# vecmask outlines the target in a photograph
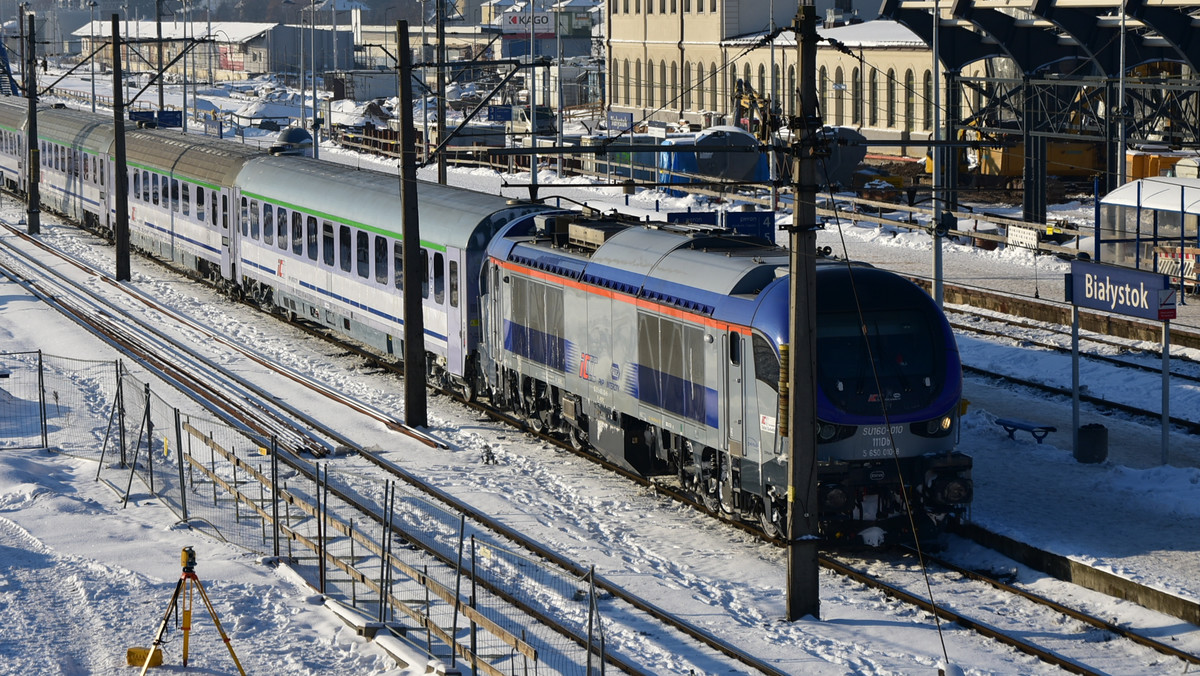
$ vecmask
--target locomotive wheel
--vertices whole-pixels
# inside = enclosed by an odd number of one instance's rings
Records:
[[[574,450],[579,451],[583,451],[589,447],[588,432],[575,427],[570,427],[566,433],[567,441]]]
[[[781,535],[784,525],[774,519],[776,511],[771,503],[767,503],[758,515],[760,526],[765,534],[770,538],[777,538]]]

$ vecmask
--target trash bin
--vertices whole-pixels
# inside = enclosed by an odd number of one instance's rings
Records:
[[[1098,463],[1103,462],[1107,459],[1108,449],[1108,431],[1104,425],[1096,423],[1082,425],[1078,431],[1078,444],[1073,453],[1075,459],[1082,463]]]

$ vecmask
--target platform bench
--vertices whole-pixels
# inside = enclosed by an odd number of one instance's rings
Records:
[[[1015,431],[1020,430],[1030,432],[1032,436],[1036,439],[1037,443],[1041,444],[1046,436],[1051,432],[1057,431],[1055,426],[1043,425],[1039,424],[1017,419],[997,418],[994,422],[1001,426],[1008,434],[1010,439],[1014,438]]]

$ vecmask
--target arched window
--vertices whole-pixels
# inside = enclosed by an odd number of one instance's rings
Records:
[[[709,110],[718,111],[718,100],[720,79],[718,73],[715,63],[710,61],[709,72],[710,73],[708,82],[709,86]]]
[[[820,66],[818,76],[818,99],[821,116],[827,116],[829,108],[828,103],[828,87],[829,83],[827,70],[825,66]]]
[[[931,130],[933,126],[934,109],[933,108],[933,90],[932,75],[931,71],[925,70],[923,77],[923,86],[922,90],[923,94],[923,129],[927,131]]]
[[[869,125],[873,127],[878,125],[878,113],[879,109],[878,100],[878,95],[879,91],[878,84],[878,74],[876,70],[871,70],[869,80],[869,94],[868,113]]]
[[[834,114],[835,124],[839,126],[845,124],[845,88],[844,77],[842,68],[840,66],[835,69],[834,84]]]
[[[796,105],[797,89],[796,84],[795,65],[788,67],[787,92],[787,108],[789,115],[795,116],[797,110]]]
[[[667,67],[664,59],[659,65],[659,101],[661,106],[668,106],[672,103],[668,97]]]
[[[757,73],[757,81],[756,90],[758,94],[762,95],[768,92],[766,80],[766,69],[764,64],[760,64]]]
[[[634,106],[641,106],[642,102],[642,87],[641,83],[642,75],[642,65],[640,59],[636,59],[634,66],[634,70],[637,80],[634,84],[635,97],[634,102]]]
[[[646,105],[652,108],[655,106],[654,87],[655,89],[654,74],[655,67],[652,61],[647,61],[646,66],[645,78],[646,84]]]
[[[682,98],[681,108],[687,110],[692,109],[692,64],[685,62],[683,67]]]
[[[887,78],[886,123],[887,127],[892,128],[896,127],[896,82],[894,69],[887,70]]]
[[[912,131],[915,127],[915,79],[913,70],[909,69],[905,71],[904,88],[904,117],[903,126],[906,131]]]
[[[851,118],[853,124],[861,124],[862,120],[861,112],[862,106],[862,91],[861,72],[857,67],[852,70],[852,76]]]
[[[627,58],[623,61],[622,84],[622,101],[625,105],[629,105],[631,102],[630,85],[630,64]]]
[[[618,61],[614,58],[611,63],[609,72],[610,74],[609,80],[610,92],[609,100],[614,103],[618,102],[618,95],[620,83],[619,80],[619,72]]]

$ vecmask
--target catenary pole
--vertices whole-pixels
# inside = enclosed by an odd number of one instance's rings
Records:
[[[27,158],[28,199],[27,210],[27,232],[31,235],[40,234],[40,169],[41,165],[37,123],[37,87],[35,39],[35,16],[33,12],[28,12],[25,17],[27,22],[26,39],[25,85],[28,102],[28,120],[26,144],[28,149]]]
[[[407,21],[397,21],[397,53],[400,78],[401,165],[400,180],[400,194],[402,215],[403,305],[404,310],[405,422],[411,427],[427,427],[427,413],[422,295],[421,288],[422,268],[420,262],[420,234],[417,195],[415,130],[412,109],[413,100],[412,83],[412,56],[409,43],[409,27]]]
[[[112,187],[115,192],[115,211],[113,229],[116,247],[116,281],[127,281],[131,279],[130,266],[129,210],[128,201],[128,174],[125,135],[124,114],[124,104],[121,87],[122,81],[122,70],[119,14],[114,13],[111,18],[113,59],[113,104],[114,126],[114,171]]]
[[[788,544],[787,619],[792,622],[806,615],[819,618],[819,598],[817,548],[816,393],[815,307],[816,303],[816,162],[814,146],[821,123],[818,117],[816,90],[816,8],[811,4],[800,5],[794,24],[798,53],[801,111],[799,135],[796,148],[793,222],[790,227],[790,276],[789,357],[787,361],[788,397],[786,432],[790,437],[787,538]]]
[[[437,113],[436,130],[438,142],[442,142],[446,135],[446,76],[445,72],[446,56],[445,11],[445,4],[442,0],[438,0],[436,14],[437,65],[436,70],[437,106]],[[445,152],[440,152],[437,158],[437,170],[438,184],[447,184],[447,158]]]

